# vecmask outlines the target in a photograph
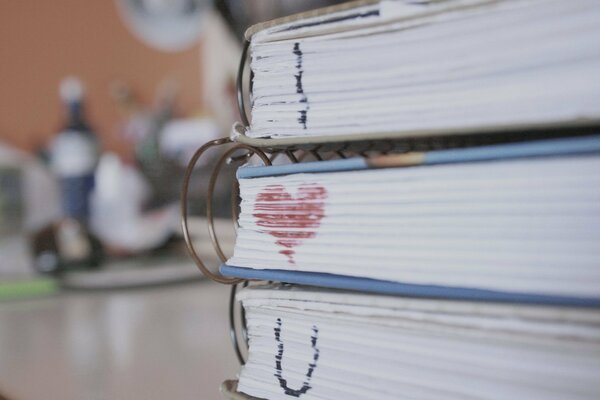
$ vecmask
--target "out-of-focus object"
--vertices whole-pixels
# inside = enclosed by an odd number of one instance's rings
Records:
[[[203,278],[188,258],[180,254],[163,255],[152,254],[148,255],[139,255],[135,257],[116,258],[104,264],[102,269],[91,271],[74,271],[64,276],[60,281],[61,287],[72,289],[87,290],[124,289],[138,287],[161,286],[167,285],[192,282]]]
[[[87,226],[72,218],[64,218],[59,221],[34,232],[31,236],[31,248],[34,256],[33,267],[39,272],[45,274],[59,274],[73,268],[94,268],[99,266],[103,257],[103,250],[100,241],[88,231]]]
[[[152,105],[147,105],[139,101],[130,86],[126,82],[114,81],[111,86],[111,95],[119,112],[123,119],[118,125],[119,135],[127,141],[131,147],[131,157],[123,159],[125,164],[132,164],[149,186],[150,194],[143,207],[144,211],[166,207],[179,200],[184,168],[195,150],[205,142],[223,136],[230,128],[231,118],[227,118],[225,123],[212,112],[212,106],[209,116],[203,114],[186,118],[174,118],[176,98],[179,88],[172,80],[166,80],[159,85]],[[224,211],[230,209],[229,202],[231,182],[220,180],[214,192],[218,210]],[[192,185],[194,193],[205,193],[207,184],[206,179],[195,179]],[[213,157],[198,165],[200,170],[217,160]],[[203,209],[196,201],[201,199],[192,199],[192,209]],[[199,178],[203,175],[201,170],[195,175]],[[224,216],[222,211],[216,213],[220,216]]]
[[[140,102],[131,88],[126,82],[114,81],[111,86],[111,95],[119,112],[123,118],[118,128],[119,134],[131,147],[131,159],[124,160],[132,162],[139,171],[149,187],[150,193],[144,208],[159,208],[178,200],[181,184],[180,178],[183,174],[183,169],[193,151],[205,141],[221,135],[210,118],[173,119],[174,109],[179,87],[170,79],[159,84],[153,105],[147,105]]]
[[[200,54],[203,94],[203,103],[217,123],[221,131],[225,133],[231,129],[231,122],[240,119],[239,113],[237,108],[235,84],[240,56],[241,47],[240,37],[231,32],[226,23],[225,19],[214,10],[210,10],[206,15],[204,22],[204,39],[200,50]]]
[[[98,143],[95,134],[89,127],[83,115],[83,86],[78,79],[70,77],[63,80],[60,86],[60,94],[67,111],[67,122],[65,127],[56,137],[53,141],[50,148],[50,160],[52,169],[60,179],[63,199],[63,205],[65,216],[84,222],[86,221],[89,215],[89,197],[94,185],[94,172],[99,157]]]
[[[59,219],[61,215],[60,196],[57,182],[42,163],[31,155],[6,145],[0,143],[0,233],[13,233],[17,230],[23,229],[30,232]]]
[[[147,179],[152,189],[152,197],[149,207],[159,207],[172,202],[178,198],[180,187],[181,168],[176,161],[167,157],[161,152],[160,145],[162,135],[165,125],[172,119],[178,88],[174,81],[167,80],[160,85],[157,91],[155,104],[151,112],[148,129],[135,143],[135,159],[140,170]]]
[[[16,228],[20,228],[21,222],[23,215],[23,207],[21,181],[21,171],[18,166],[10,165],[3,165],[3,159],[0,159],[0,235],[8,234]]]
[[[27,273],[30,259],[27,249],[25,234],[22,231],[22,223],[24,211],[23,184],[23,172],[19,164],[20,159],[5,159],[7,149],[0,147],[0,280],[21,276]]]
[[[20,279],[18,280],[0,281],[0,301],[9,300],[28,298],[48,295],[56,293],[59,289],[56,280],[48,277],[35,277],[37,278],[24,280]],[[7,400],[4,398],[0,395],[0,400]]]
[[[42,163],[30,155],[0,143],[0,301],[10,299],[52,294],[58,289],[53,280],[37,277],[32,269],[33,261],[30,235],[41,227],[57,220],[60,216],[60,203],[57,183]]]
[[[96,180],[97,184],[92,196],[92,206],[91,229],[101,240],[103,244],[122,253],[129,254],[150,250],[164,244],[178,229],[179,222],[176,204],[167,205],[151,211],[144,212],[144,206],[150,200],[151,190],[145,178],[133,167],[122,163],[116,154],[108,153],[102,156],[96,174]]]
[[[32,260],[28,237],[33,232],[59,219],[61,214],[58,185],[43,164],[30,155],[22,152],[7,145],[0,144],[0,279],[5,280],[21,279],[30,277]]]
[[[181,239],[181,233],[178,226],[172,241],[157,250],[133,257],[116,258],[103,264],[103,268],[93,271],[74,271],[62,277],[60,283],[62,287],[83,290],[97,290],[154,286],[188,282],[202,278],[194,264],[183,251],[183,246],[177,246],[177,239]],[[206,228],[206,219],[199,217],[191,217],[189,223],[189,232],[196,248],[204,254],[211,254],[212,246],[209,232]],[[218,218],[214,220],[215,229],[219,236],[221,247],[228,252],[232,251],[235,238],[235,232],[230,220]],[[214,254],[206,260],[212,264],[218,263],[218,257]]]
[[[126,143],[132,147],[144,138],[152,128],[153,122],[151,111],[146,109],[140,102],[129,85],[125,82],[117,80],[110,84],[110,95],[114,102],[117,111],[122,119],[119,124],[117,129],[120,140],[125,140]]]
[[[66,107],[68,117],[65,128],[58,134],[51,144],[50,149],[50,165],[60,182],[64,217],[52,231],[54,235],[54,240],[57,244],[58,254],[51,254],[53,246],[40,246],[46,250],[36,255],[35,267],[42,272],[57,272],[61,269],[72,265],[85,266],[97,266],[100,261],[101,250],[99,242],[90,235],[87,225],[90,213],[90,194],[94,186],[94,173],[98,160],[99,148],[97,138],[86,122],[83,113],[83,85],[76,77],[64,78],[60,85],[60,95]],[[49,263],[49,259],[55,259],[57,263]]]
[[[215,7],[221,14],[227,23],[230,29],[235,33],[237,37],[242,37],[244,32],[249,26],[258,22],[270,20],[280,17],[318,8],[341,3],[348,0],[306,0],[302,1],[290,0],[274,0],[270,1],[260,0],[215,0]]]
[[[222,136],[219,128],[214,120],[210,118],[197,118],[178,119],[172,120],[166,124],[160,138],[160,152],[169,159],[174,160],[181,166],[184,167],[188,164],[196,149],[203,145],[207,141],[216,139]]]
[[[212,3],[208,0],[117,0],[117,7],[123,20],[128,28],[142,41],[149,46],[162,51],[173,52],[184,50],[192,46],[199,40],[202,29],[201,21],[203,12]]]

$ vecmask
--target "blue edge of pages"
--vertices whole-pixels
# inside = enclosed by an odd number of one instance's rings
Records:
[[[600,299],[556,296],[497,291],[481,289],[460,287],[451,287],[432,285],[410,284],[366,278],[338,275],[326,273],[279,270],[264,270],[232,266],[223,263],[220,268],[220,273],[224,276],[253,280],[272,281],[295,284],[389,295],[397,295],[411,297],[496,302],[588,307],[600,307]]]
[[[281,270],[265,270],[233,266],[223,264],[220,268],[221,275],[245,279],[280,282],[391,295],[418,297],[536,304],[590,307],[600,307],[600,298],[586,298],[497,291],[474,288],[412,284],[324,273]],[[440,150],[424,153],[420,165],[426,165],[537,157],[578,155],[600,153],[600,135],[585,136],[486,146],[472,148]],[[366,169],[370,167],[363,158],[349,159],[274,166],[246,167],[239,168],[237,173],[238,179],[243,179],[299,173],[344,171]]]

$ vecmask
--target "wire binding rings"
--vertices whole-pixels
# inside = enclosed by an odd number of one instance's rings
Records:
[[[196,251],[189,233],[187,208],[190,179],[194,169],[198,161],[207,150],[213,147],[230,144],[233,142],[228,138],[222,138],[207,142],[195,152],[186,169],[184,175],[180,201],[180,207],[181,225],[185,243],[189,254],[200,271],[207,277],[214,281],[225,284],[234,284],[242,282],[244,279],[225,277],[219,274],[213,272],[207,267]],[[260,150],[248,145],[237,143],[226,151],[219,159],[215,165],[211,174],[208,189],[206,207],[206,211],[209,233],[212,244],[220,260],[224,263],[227,258],[224,254],[219,243],[214,226],[214,216],[212,204],[212,197],[220,169],[222,168],[228,158],[237,150],[244,149],[248,151],[248,154],[257,155],[265,165],[270,165],[271,161],[267,155]]]
[[[249,120],[246,113],[245,106],[243,88],[243,74],[246,63],[250,43],[247,39],[244,44],[240,61],[236,80],[237,92],[237,98],[239,114],[243,124],[246,128],[250,126]],[[252,82],[252,73],[250,78]],[[252,85],[250,83],[250,88]]]

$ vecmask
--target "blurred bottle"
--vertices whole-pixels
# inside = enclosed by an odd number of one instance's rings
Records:
[[[101,256],[101,245],[90,233],[88,226],[90,214],[90,195],[94,187],[94,174],[99,158],[99,146],[97,138],[86,122],[83,111],[83,85],[78,79],[70,77],[64,79],[60,85],[60,96],[65,106],[67,115],[67,121],[63,130],[55,137],[49,149],[50,165],[60,182],[64,217],[54,229],[54,244],[45,249],[43,256],[36,259],[36,268],[43,272],[58,272],[63,269],[75,266],[98,266]],[[56,257],[49,257],[48,252],[56,248]],[[48,260],[56,260],[52,264]]]
[[[64,213],[68,217],[73,218],[82,222],[86,222],[89,215],[89,196],[94,186],[94,173],[99,157],[98,139],[88,126],[83,113],[83,88],[81,82],[75,78],[66,78],[60,84],[60,94],[67,112],[67,122],[64,128],[56,137],[51,145],[50,158],[52,168],[61,181]]]

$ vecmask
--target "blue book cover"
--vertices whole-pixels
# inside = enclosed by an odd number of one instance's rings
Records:
[[[600,295],[594,282],[599,253],[596,243],[600,218],[597,207],[598,159],[600,152],[600,135],[592,135],[467,148],[284,165],[240,168],[237,173],[245,202],[240,215],[242,221],[238,239],[245,243],[221,269],[223,276],[308,285],[394,295],[595,307],[600,306]],[[347,175],[357,171],[382,168],[401,169],[407,167],[461,163],[471,171],[492,171],[477,178],[482,184],[466,194],[459,190],[447,192],[452,200],[438,207],[446,192],[439,192],[435,197],[422,190],[416,200],[408,187],[413,182],[431,182],[431,174],[423,178],[417,175],[399,184],[395,179],[378,186],[375,196],[359,192],[360,180],[348,180]],[[319,186],[303,184],[304,173],[311,182],[327,174],[327,192],[334,193],[332,172],[346,174],[347,186],[339,188],[335,201],[324,196]],[[355,268],[369,264],[376,270],[397,273],[397,277],[382,274],[362,275]],[[296,197],[284,187],[287,178],[293,178],[298,186]],[[509,164],[489,162],[517,160],[518,168],[498,170]],[[367,227],[371,213],[380,219],[377,226]],[[553,183],[544,183],[550,172],[561,176]],[[429,225],[438,218],[451,219],[446,225]],[[361,200],[352,201],[346,196],[349,189]],[[497,186],[511,179],[517,182],[514,186]],[[351,245],[340,241],[346,234],[352,237]],[[340,207],[331,214],[325,214],[326,207]],[[460,175],[452,175],[451,185],[460,181]],[[416,228],[411,218],[424,218]],[[321,220],[329,223],[328,230],[322,231]],[[529,188],[531,182],[541,182],[535,190]],[[376,203],[380,196],[386,196],[387,203]],[[381,176],[378,171],[364,171],[372,176]],[[397,235],[397,226],[402,226],[405,234]],[[294,265],[301,252],[305,258]],[[391,189],[404,198],[401,202]],[[271,178],[265,184],[259,178]],[[436,262],[430,257],[437,252]],[[373,210],[372,203],[380,204]],[[381,251],[372,249],[381,245]]]
[[[338,275],[333,274],[282,270],[265,270],[232,266],[223,263],[220,268],[221,275],[249,280],[271,281],[336,289],[340,289],[390,295],[425,298],[442,298],[449,299],[532,304],[589,307],[600,307],[600,299],[532,294],[515,292],[506,292],[463,287],[450,287],[444,286],[411,284],[373,279]]]

